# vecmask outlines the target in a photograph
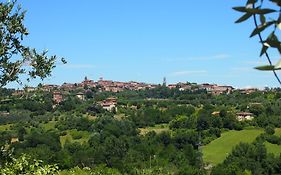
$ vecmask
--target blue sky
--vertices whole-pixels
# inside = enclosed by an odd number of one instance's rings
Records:
[[[271,72],[262,72],[254,70],[253,67],[266,63],[264,58],[259,58],[259,52],[260,46],[257,38],[250,39],[249,35],[254,27],[252,21],[237,25],[233,22],[241,15],[230,8],[234,6],[244,5],[245,0],[210,0],[206,1],[190,0],[85,0],[81,1],[67,0],[48,0],[43,1],[33,0],[24,1],[18,0],[27,11],[25,24],[29,28],[30,34],[25,41],[28,45],[40,49],[48,49],[50,54],[54,54],[67,58],[68,65],[58,64],[51,77],[45,80],[44,83],[62,84],[64,82],[80,82],[86,75],[91,79],[96,80],[100,77],[107,79],[122,81],[128,81],[132,80],[151,83],[161,83],[166,76],[168,83],[183,82],[187,81],[201,83],[205,82],[232,85],[236,87],[242,87],[253,86],[257,87],[272,86],[278,85]],[[31,84],[36,84],[41,81],[34,80]],[[277,54],[273,53],[273,58],[278,59]]]

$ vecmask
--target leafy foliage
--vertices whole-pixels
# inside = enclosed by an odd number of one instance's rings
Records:
[[[232,152],[223,163],[214,168],[211,174],[213,175],[236,174],[244,174],[247,172],[251,174],[280,174],[280,157],[276,157],[276,158],[271,155],[268,155],[266,149],[264,145],[258,142],[254,144],[242,143],[241,143],[234,148]]]
[[[13,159],[9,162],[6,162],[0,169],[0,174],[11,175],[19,174],[26,175],[52,175],[57,173],[58,171],[58,166],[54,165],[44,165],[42,161],[40,160],[31,159],[30,157],[26,155],[23,155],[18,158],[11,158]]]
[[[51,71],[55,66],[55,62],[58,56],[47,56],[47,50],[40,53],[35,49],[30,47],[23,44],[25,37],[29,34],[27,29],[23,23],[25,18],[26,11],[23,11],[19,5],[18,7],[15,0],[13,1],[1,2],[0,5],[0,63],[0,87],[4,86],[8,83],[14,81],[21,83],[20,75],[24,74],[28,74],[28,82],[31,78],[33,79],[38,77],[42,79],[47,77],[51,75]],[[64,59],[61,60],[65,63]]]
[[[273,71],[275,76],[281,85],[281,82],[275,71],[280,70],[281,68],[281,59],[275,64],[273,64],[269,56],[268,51],[269,48],[277,50],[281,55],[281,43],[277,35],[277,30],[281,30],[281,21],[280,4],[280,0],[270,0],[271,4],[266,1],[262,0],[248,0],[245,6],[234,7],[233,9],[244,14],[235,22],[240,23],[246,21],[252,16],[254,20],[255,27],[250,36],[251,37],[258,36],[260,41],[262,45],[260,56],[265,55],[270,65],[259,66],[254,68],[263,71]],[[262,39],[262,33],[269,33],[266,39]],[[260,19],[258,24],[257,16]]]

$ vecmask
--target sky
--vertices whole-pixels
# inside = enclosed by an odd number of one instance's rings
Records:
[[[192,0],[85,0],[81,1],[67,0],[30,0],[26,1],[18,0],[23,8],[27,10],[25,24],[29,30],[30,34],[24,41],[29,46],[42,50],[48,49],[50,55],[55,54],[66,59],[69,63],[65,65],[58,63],[51,77],[43,81],[33,80],[29,85],[36,85],[40,82],[50,84],[56,84],[81,82],[85,76],[96,81],[101,77],[107,80],[126,81],[136,81],[150,83],[162,83],[165,76],[168,84],[179,82],[214,83],[224,85],[231,85],[238,88],[251,87],[263,87],[267,86],[274,87],[279,86],[271,72],[261,72],[252,68],[256,66],[266,64],[265,57],[259,58],[260,46],[257,38],[250,39],[249,36],[254,27],[253,21],[235,25],[234,21],[242,15],[231,9],[235,6],[241,6],[245,4],[245,0],[208,0],[204,1]],[[273,60],[277,62],[278,54],[272,53]],[[13,82],[7,86],[16,86]]]

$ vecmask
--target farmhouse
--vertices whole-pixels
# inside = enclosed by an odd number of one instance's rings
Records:
[[[214,116],[220,116],[220,111],[215,111],[211,113],[213,117]]]
[[[116,107],[117,103],[117,99],[115,97],[111,97],[109,98],[108,98],[100,102],[99,103],[100,106],[102,106],[102,108],[107,110],[109,111],[113,111],[114,108],[116,110],[117,108]]]
[[[241,94],[250,94],[258,91],[258,89],[256,88],[248,88],[244,89],[241,89],[239,90]]]
[[[7,111],[0,111],[0,116],[9,116],[11,114]]]
[[[204,84],[200,85],[201,90],[202,89],[204,89],[208,92],[213,94],[214,95],[219,95],[224,93],[228,94],[232,92],[235,89],[231,86],[222,86],[215,84]]]
[[[254,118],[253,113],[247,112],[240,112],[235,114],[237,114],[237,119],[238,121],[253,120]]]
[[[19,138],[15,137],[12,137],[10,141],[11,144],[14,144],[19,142]]]
[[[63,101],[63,97],[61,92],[57,91],[54,91],[53,94],[53,102],[56,104],[58,104],[62,102]]]
[[[85,96],[83,92],[80,92],[76,94],[76,97],[81,100],[84,101],[85,100]]]
[[[231,86],[214,86],[211,92],[213,93],[211,94],[218,95],[219,95],[223,93],[227,93],[228,94],[232,92],[234,88]]]

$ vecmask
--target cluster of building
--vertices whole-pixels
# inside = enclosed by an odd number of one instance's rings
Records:
[[[170,89],[178,89],[181,91],[189,90],[192,91],[201,90],[205,90],[209,93],[214,94],[212,95],[228,94],[232,93],[234,90],[238,91],[243,94],[251,94],[251,93],[259,91],[257,88],[253,88],[235,89],[234,87],[227,85],[222,85],[203,83],[204,84],[188,83],[179,83],[175,84],[169,84],[167,87]]]
[[[62,91],[74,91],[78,89],[85,89],[96,88],[98,91],[119,92],[126,90],[140,90],[151,89],[155,88],[160,85],[155,84],[151,84],[132,81],[128,82],[123,82],[108,80],[104,80],[101,78],[97,81],[90,80],[86,76],[83,81],[79,83],[64,83],[61,85],[57,85],[47,84],[36,87],[27,87],[23,90],[16,90],[13,95],[20,95],[25,93],[23,92],[30,92],[34,91],[39,88],[44,91],[53,92],[57,90]],[[232,86],[212,84],[204,83],[205,84],[187,83],[182,83],[172,84],[166,85],[166,79],[164,79],[163,85],[170,89],[179,89],[180,91],[189,90],[193,91],[200,90],[205,90],[209,93],[216,95],[222,94],[224,93],[228,94],[235,90]],[[254,88],[248,88],[246,89],[238,89],[241,93],[248,94],[258,91],[258,89]]]
[[[110,97],[106,99],[97,103],[99,105],[104,109],[112,112],[113,110],[117,111],[117,98],[113,97]],[[55,107],[62,102],[63,102],[64,98],[62,97],[64,96],[62,92],[58,91],[54,91],[53,94],[53,98],[54,106],[52,107]],[[85,100],[85,97],[84,93],[80,92],[78,93],[76,93],[76,97],[81,100]]]
[[[61,86],[57,85],[53,85],[47,84],[40,87],[34,88],[36,87],[27,87],[26,89],[22,90],[16,90],[14,94],[15,95],[23,94],[25,92],[23,91],[30,92],[34,91],[39,88],[44,91],[50,92],[55,90],[72,91],[76,90],[80,88],[96,88],[100,91],[119,92],[126,90],[140,90],[156,88],[157,86],[158,85],[142,83],[132,81],[128,82],[120,82],[109,80],[104,80],[101,78],[97,81],[89,80],[86,76],[83,82],[79,83],[63,83]]]
[[[254,119],[254,114],[249,112],[237,112],[236,115],[236,119],[239,121],[250,121]],[[216,117],[220,115],[220,112],[219,111],[215,111],[211,114]]]
[[[94,88],[98,91],[103,92],[103,91],[114,92],[120,92],[126,90],[140,90],[151,89],[155,88],[160,85],[143,83],[133,81],[127,82],[123,82],[108,80],[104,80],[101,78],[97,81],[90,80],[86,76],[83,81],[79,83],[64,83],[61,85],[54,85],[50,84],[40,85],[37,87],[27,87],[22,90],[14,90],[16,91],[12,94],[16,96],[18,95],[22,95],[26,92],[32,92],[38,89],[42,90],[46,92],[53,92],[53,98],[54,104],[60,104],[63,100],[63,96],[68,92],[79,92],[75,94],[78,99],[83,100],[85,99],[85,89],[90,89]],[[231,86],[219,85],[215,84],[211,84],[203,83],[205,84],[187,83],[182,83],[172,84],[166,85],[166,80],[164,77],[163,85],[170,89],[178,89],[181,91],[189,90],[192,91],[201,90],[205,90],[209,93],[215,95],[224,94],[228,94],[236,90]],[[116,101],[111,99],[107,99],[99,104],[105,108],[112,110],[113,106],[115,107]],[[241,93],[248,94],[258,91],[258,89],[253,88],[249,89],[238,89]]]
[[[101,78],[97,81],[89,80],[86,76],[83,82],[79,83],[70,84],[72,83],[65,83],[61,85],[63,86],[57,87],[64,90],[74,90],[80,87],[85,88],[85,87],[90,88],[96,88],[100,91],[119,92],[126,90],[141,90],[155,88],[157,87],[157,85],[151,84],[142,83],[133,81],[127,82],[123,82],[108,80],[103,80],[103,78]],[[47,89],[50,90],[50,88]]]
[[[178,88],[180,91],[189,90],[193,91],[198,90],[205,90],[209,93],[214,94],[212,95],[217,95],[225,93],[228,94],[232,92],[235,88],[231,87],[233,86],[228,86],[213,84],[206,84],[208,83],[201,84],[197,85],[199,84],[185,83],[179,83],[175,84],[171,84],[167,86],[170,89]]]
[[[120,92],[126,90],[139,90],[152,89],[157,87],[158,85],[154,84],[150,84],[132,81],[128,82],[123,82],[108,80],[103,80],[103,78],[101,78],[97,81],[89,80],[86,76],[85,78],[82,82],[78,83],[64,83],[61,85],[46,84],[38,87],[27,87],[23,90],[16,90],[13,95],[20,95],[25,93],[23,92],[31,92],[37,90],[35,89],[40,89],[47,92],[52,92],[56,90],[69,91],[74,91],[80,88],[86,89],[95,88],[99,91],[118,92]]]
[[[39,89],[46,92],[51,92],[53,96],[54,107],[63,102],[65,96],[69,95],[70,93],[75,96],[82,101],[85,100],[85,94],[93,88],[98,91],[103,92],[103,91],[116,92],[120,92],[126,90],[140,90],[151,89],[155,88],[160,85],[141,83],[133,81],[127,82],[121,82],[109,80],[104,80],[101,78],[97,81],[89,80],[86,76],[83,81],[79,83],[64,83],[61,85],[50,85],[52,84],[41,85],[37,87],[27,87],[23,90],[15,90],[13,95],[23,95],[27,92],[29,93]],[[243,94],[250,94],[259,91],[257,88],[237,89],[231,86],[203,83],[205,84],[187,83],[182,83],[172,84],[166,85],[166,79],[164,78],[163,86],[164,86],[170,89],[177,89],[180,91],[191,91],[204,90],[208,93],[215,95],[232,93],[234,90],[239,92]],[[97,103],[99,105],[103,108],[109,111],[117,110],[117,98],[111,97]],[[251,120],[255,117],[252,113],[246,112],[235,113],[239,121]],[[214,116],[219,115],[219,112],[214,112],[213,114]]]

